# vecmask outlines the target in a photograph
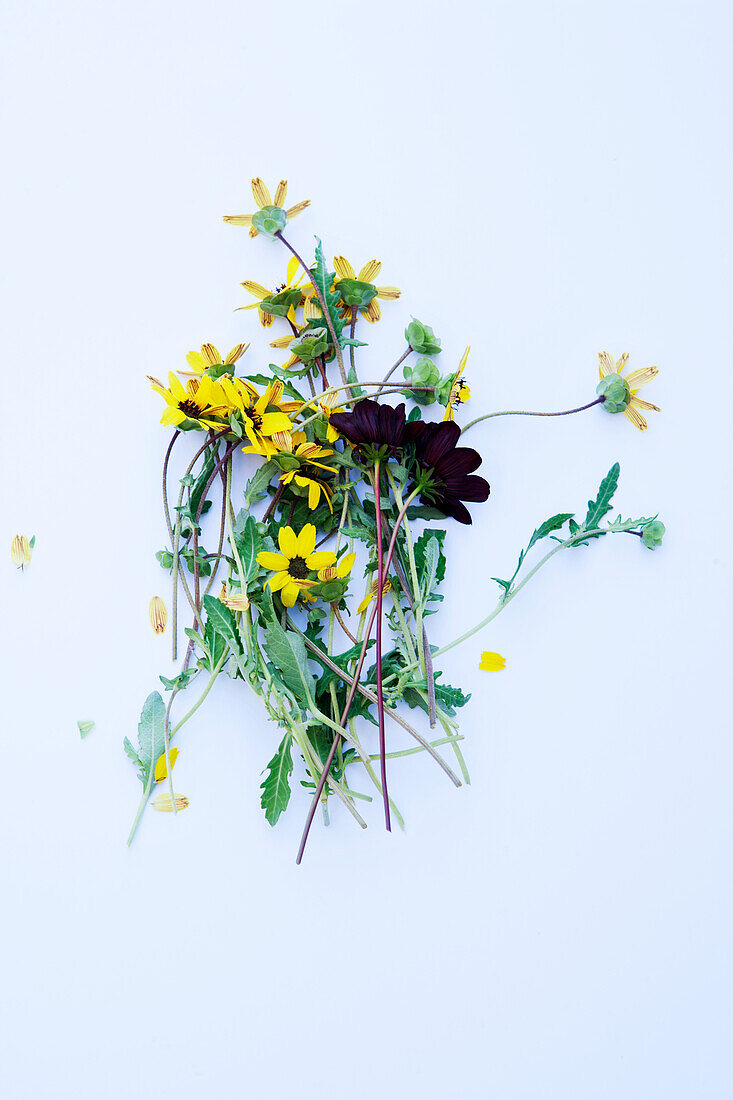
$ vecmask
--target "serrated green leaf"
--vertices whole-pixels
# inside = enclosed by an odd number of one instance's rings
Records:
[[[338,293],[332,290],[334,274],[329,271],[326,263],[321,240],[316,237],[316,248],[315,252],[316,264],[312,271],[313,278],[326,304],[328,312],[337,340],[341,340],[343,325],[338,306],[340,301]],[[316,298],[313,303],[321,308],[320,303]]]
[[[123,743],[124,751],[139,770],[143,768],[142,763],[129,738],[125,737]]]
[[[279,466],[274,461],[270,460],[259,467],[253,476],[247,483],[244,490],[244,500],[247,511],[267,495],[267,488],[274,476],[280,472]]]
[[[210,621],[215,632],[225,638],[236,654],[242,653],[242,645],[234,615],[219,599],[207,593],[203,598],[203,607],[207,615],[207,626]]]
[[[527,547],[527,552],[539,541],[554,531],[559,530],[565,523],[573,518],[573,514],[561,513],[550,518],[538,527],[533,533]]]
[[[618,485],[620,466],[617,461],[611,468],[601,483],[596,499],[588,501],[588,511],[583,525],[585,530],[591,530],[599,526],[600,521],[611,509],[611,502]]]
[[[265,812],[265,817],[269,824],[274,826],[287,807],[291,792],[289,780],[293,767],[291,748],[292,742],[292,734],[287,732],[279,746],[277,751],[267,766],[267,775],[261,785],[261,805]]]
[[[234,536],[244,572],[244,582],[248,586],[257,576],[262,571],[257,561],[257,555],[262,548],[263,539],[259,532],[257,522],[252,514],[243,509],[239,512],[234,525]]]
[[[298,700],[311,706],[315,695],[315,678],[309,668],[305,644],[302,638],[293,632],[284,630],[276,618],[266,625],[263,646],[269,658],[279,671],[286,685]]]
[[[138,746],[136,751],[126,737],[123,743],[126,753],[139,767],[139,778],[146,790],[152,785],[153,773],[155,763],[165,749],[165,737],[164,732],[166,708],[160,693],[154,690],[147,698],[143,706],[138,727]]]

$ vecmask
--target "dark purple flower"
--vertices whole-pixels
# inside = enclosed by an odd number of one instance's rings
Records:
[[[471,515],[462,501],[483,502],[489,497],[490,486],[484,478],[474,475],[474,471],[481,465],[482,460],[476,449],[456,446],[462,430],[454,421],[427,424],[416,421],[406,425],[405,440],[415,444],[415,456],[420,467],[429,474],[429,482],[420,494],[423,500],[465,525],[472,523]]]
[[[371,458],[384,457],[388,454],[394,455],[399,448],[404,444],[406,424],[404,402],[394,408],[370,399],[364,399],[354,406],[353,411],[346,413],[333,413],[330,418],[330,424],[354,446],[363,450]]]

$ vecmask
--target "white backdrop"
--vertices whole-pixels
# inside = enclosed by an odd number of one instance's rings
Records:
[[[6,1100],[244,1096],[500,1100],[678,1100],[730,1097],[731,962],[729,648],[730,193],[730,7],[721,3],[324,3],[257,5],[129,0],[124,4],[6,0],[2,17],[2,131],[3,547],[17,530],[38,536],[32,567],[22,575],[2,562],[3,732],[0,1080]],[[655,555],[624,536],[554,560],[486,633],[446,659],[446,678],[474,693],[462,717],[473,786],[457,792],[428,760],[395,761],[390,774],[409,831],[385,836],[376,804],[364,834],[335,806],[329,831],[317,822],[303,868],[293,862],[307,798],[299,793],[275,831],[258,809],[259,774],[279,736],[240,689],[223,682],[182,738],[176,785],[192,802],[178,818],[148,813],[132,850],[124,844],[139,785],[121,746],[159,672],[170,673],[169,637],[154,638],[146,617],[150,595],[168,590],[153,554],[163,543],[158,470],[167,437],[144,374],[164,375],[202,342],[267,344],[238,282],[276,279],[285,262],[277,247],[222,224],[220,215],[251,210],[248,179],[257,174],[314,203],[292,226],[293,241],[310,251],[315,233],[359,265],[376,255],[404,297],[388,304],[365,358],[379,372],[397,356],[410,313],[432,324],[444,341],[444,367],[470,342],[471,416],[506,407],[558,409],[592,399],[600,348],[663,368],[647,396],[664,407],[645,436],[598,409],[568,420],[499,419],[475,431],[493,493],[470,530],[450,528],[448,584],[433,638],[444,643],[477,621],[535,525],[557,510],[580,511],[613,460],[622,461],[618,506],[627,514],[661,513],[669,536]],[[476,670],[481,648],[504,652],[509,666],[500,676]],[[94,718],[96,730],[81,743],[76,719]]]

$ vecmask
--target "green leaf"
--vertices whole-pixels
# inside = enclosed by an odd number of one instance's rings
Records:
[[[30,538],[29,542],[29,546],[31,550],[33,550],[35,546],[36,540],[36,536],[34,535]]]
[[[562,513],[554,516],[549,519],[542,524],[534,532],[528,544],[526,553],[539,541],[554,531],[559,530],[565,523],[573,518],[573,514]]]
[[[77,725],[82,739],[86,738],[90,732],[91,732],[95,725],[94,721],[90,720],[78,720]]]
[[[209,448],[206,453],[206,458],[201,470],[190,490],[189,509],[191,519],[195,520],[196,514],[201,503],[203,494],[214,470],[217,456],[217,452],[215,448]]]
[[[127,754],[139,768],[139,779],[147,790],[152,784],[154,765],[165,749],[165,741],[164,730],[166,709],[160,692],[154,691],[148,697],[143,706],[138,727],[138,747],[136,751],[126,737],[123,745]]]
[[[316,264],[312,271],[313,279],[321,294],[326,305],[336,338],[340,341],[343,329],[343,322],[339,313],[340,295],[332,290],[334,274],[328,271],[322,246],[321,240],[316,238],[317,243],[315,252]],[[318,300],[314,298],[314,303],[320,307]]]
[[[446,534],[445,529],[431,529],[427,528],[414,543],[414,550],[416,566],[419,576],[425,575],[426,569],[432,569],[432,558],[428,561],[428,553],[433,556],[437,553],[433,583],[427,591],[432,591],[434,586],[441,583],[444,578],[446,569],[446,561],[443,551],[443,546]],[[432,539],[435,543],[435,549],[427,551]]]
[[[600,521],[611,509],[611,501],[618,485],[620,466],[617,461],[611,468],[599,487],[598,494],[595,500],[588,500],[588,511],[583,526],[585,530],[591,530],[599,526]]]
[[[287,807],[291,792],[289,778],[293,768],[291,749],[292,741],[292,734],[287,732],[279,746],[277,751],[267,766],[267,775],[261,785],[261,805],[265,812],[265,817],[269,824],[274,826]]]
[[[263,538],[259,531],[257,521],[252,514],[243,509],[239,512],[234,525],[234,536],[244,572],[244,581],[247,586],[255,579],[261,570],[257,560],[257,555],[262,548]]]
[[[266,627],[263,643],[264,648],[268,656],[282,676],[284,683],[298,700],[311,706],[314,696],[316,681],[308,666],[307,654],[303,639],[293,632],[284,630],[277,619],[273,619]]]
[[[139,770],[143,768],[142,762],[129,739],[126,736],[123,742],[124,751]]]
[[[185,689],[188,685],[198,674],[200,670],[194,667],[186,669],[173,678],[168,678],[160,674],[159,678],[166,690],[172,690],[179,691]]]
[[[225,638],[235,653],[241,653],[242,646],[234,615],[219,599],[207,593],[203,598],[203,606],[207,616],[207,626],[210,621],[215,632]]]
[[[267,489],[274,476],[280,472],[278,465],[274,461],[270,460],[260,466],[253,476],[247,483],[244,490],[245,509],[250,509],[267,495]]]

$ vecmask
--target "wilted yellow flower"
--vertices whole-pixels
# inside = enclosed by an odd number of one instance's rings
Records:
[[[623,371],[629,359],[629,353],[623,353],[619,360],[615,362],[609,352],[605,351],[599,354],[599,376],[601,380],[612,374],[617,374],[628,385],[631,396],[627,406],[624,410],[625,415],[638,430],[643,431],[648,428],[648,422],[639,410],[650,411],[661,411],[659,407],[639,397],[638,390],[653,380],[659,374],[659,368],[655,366],[646,367],[631,372],[624,376]]]
[[[15,535],[11,542],[11,559],[16,566],[22,569],[31,562],[31,546],[28,538],[24,535]]]
[[[159,783],[167,778],[166,758],[165,753],[162,753],[156,763],[154,771],[154,782]],[[171,748],[170,752],[171,770],[176,762],[179,752],[178,748]]]
[[[249,344],[236,344],[223,360],[218,349],[212,343],[206,343],[201,346],[200,352],[193,350],[189,351],[186,357],[188,363],[195,375],[203,375],[210,367],[223,366],[229,366],[233,367],[249,346]],[[186,371],[178,371],[182,374],[191,373]]]
[[[361,315],[368,321],[373,323],[379,320],[381,316],[381,309],[377,299],[388,300],[394,300],[400,297],[401,292],[398,288],[391,286],[375,286],[373,280],[378,276],[382,266],[382,262],[374,259],[368,261],[361,269],[357,275],[351,263],[344,256],[335,256],[334,261],[334,268],[339,281],[346,281],[346,285],[351,284],[369,284],[376,293],[370,300],[366,306],[361,305],[357,307]],[[351,315],[352,309],[346,302],[343,309],[346,316]]]
[[[275,207],[284,211],[286,221],[291,220],[310,205],[310,200],[304,200],[287,209],[283,209],[287,193],[287,180],[281,180],[278,185],[273,199],[270,194],[269,190],[260,177],[251,180],[252,194],[260,210]],[[229,224],[240,226],[250,226],[250,237],[258,236],[258,232],[252,224],[253,214],[242,215],[224,216],[223,220]]]
[[[318,573],[318,579],[322,582],[326,582],[337,579],[342,579],[349,575],[356,559],[356,553],[352,552],[344,556],[337,565],[330,565],[320,569]]]
[[[163,812],[173,812],[173,807],[169,794],[162,794],[152,800],[153,809]],[[175,808],[177,812],[188,807],[189,803],[189,799],[185,795],[175,794]]]
[[[360,614],[364,612],[377,594],[378,586],[378,580],[375,579],[372,583],[369,591],[360,603],[357,609],[357,613]],[[382,590],[383,596],[388,594],[392,589],[391,581],[387,578],[384,582]]]
[[[480,670],[491,671],[498,671],[503,670],[506,666],[506,661],[504,657],[498,653],[490,651],[484,651],[481,656],[479,667]]]
[[[165,633],[167,622],[167,612],[165,604],[161,597],[156,596],[151,599],[149,606],[149,615],[151,624],[155,633],[160,634]]]
[[[248,597],[240,591],[234,591],[228,594],[226,586],[223,582],[219,598],[220,601],[231,610],[235,612],[241,611],[243,612],[248,610],[250,606],[250,601]]]

